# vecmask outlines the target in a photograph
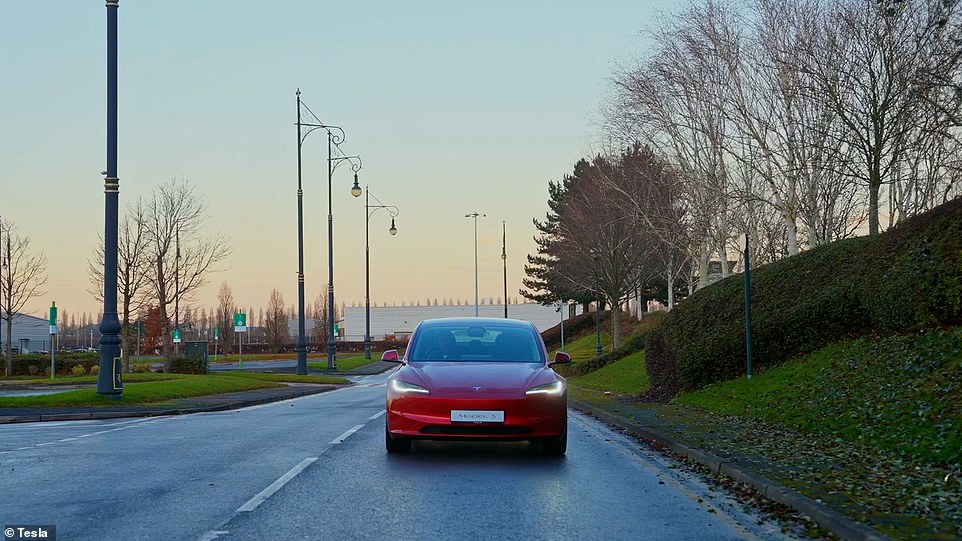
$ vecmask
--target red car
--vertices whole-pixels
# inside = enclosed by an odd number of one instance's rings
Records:
[[[386,450],[390,453],[409,452],[413,439],[530,441],[540,442],[544,455],[563,456],[567,446],[567,393],[565,380],[552,369],[552,365],[571,362],[569,354],[559,351],[549,363],[546,347],[536,328],[529,322],[507,319],[469,318],[423,320],[414,331],[403,359],[395,349],[385,352],[381,359],[401,363],[401,367],[387,380]]]

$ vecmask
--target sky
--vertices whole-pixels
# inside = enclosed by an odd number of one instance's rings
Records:
[[[370,216],[371,301],[377,304],[450,299],[474,302],[474,221],[464,215],[478,211],[478,272],[480,297],[503,297],[502,221],[506,231],[509,298],[518,296],[527,255],[536,251],[532,219],[545,217],[548,183],[570,172],[576,160],[601,151],[600,109],[615,69],[646,53],[646,32],[657,23],[665,2],[616,1],[378,1],[356,2],[220,0],[120,0],[119,14],[119,175],[121,209],[171,179],[187,179],[208,204],[207,230],[227,236],[232,250],[222,272],[214,273],[189,305],[215,307],[220,284],[228,283],[239,306],[265,307],[275,287],[289,305],[297,302],[296,91],[322,122],[345,128],[344,153],[363,157],[359,179],[383,204],[398,206],[397,236],[389,236],[390,215],[382,210]],[[26,313],[43,314],[52,301],[68,313],[97,312],[103,308],[89,293],[87,265],[104,225],[106,9],[103,0],[39,0],[5,3],[0,28],[0,165],[0,217],[13,223],[48,260],[46,293],[27,304]],[[364,304],[364,199],[351,197],[352,173],[347,165],[336,169],[332,183],[336,304]],[[305,291],[309,303],[325,290],[328,277],[326,137],[315,131],[303,143]]]

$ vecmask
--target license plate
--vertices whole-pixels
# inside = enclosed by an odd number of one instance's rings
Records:
[[[496,423],[504,423],[504,411],[482,410],[451,410],[451,422]]]

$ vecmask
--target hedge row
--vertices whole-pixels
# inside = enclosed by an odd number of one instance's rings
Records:
[[[566,339],[576,336],[589,329],[594,329],[595,325],[595,312],[585,312],[581,314],[564,320],[563,326]],[[541,333],[542,338],[549,350],[557,349],[561,343],[561,328],[562,324],[560,321],[559,324],[547,329]],[[602,311],[602,324],[610,317],[610,311]]]
[[[50,354],[21,354],[13,356],[12,375],[49,375],[50,361]],[[55,367],[58,374],[67,375],[72,374],[74,366],[83,366],[86,373],[90,373],[91,366],[99,366],[99,357],[97,353],[91,352],[79,352],[75,353],[59,353],[55,355]],[[0,374],[6,371],[6,359],[0,359]]]
[[[761,370],[843,338],[869,333],[892,334],[962,323],[962,198],[957,198],[926,213],[906,220],[882,235],[843,240],[752,270],[753,314],[753,365]],[[669,397],[684,389],[695,389],[744,374],[746,363],[744,301],[744,275],[736,275],[699,291],[674,308],[660,329],[650,334],[646,362],[654,397]]]

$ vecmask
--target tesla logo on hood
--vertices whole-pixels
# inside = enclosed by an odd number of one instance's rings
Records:
[[[478,386],[473,387],[473,389],[474,391],[479,392],[482,390],[482,387]]]

